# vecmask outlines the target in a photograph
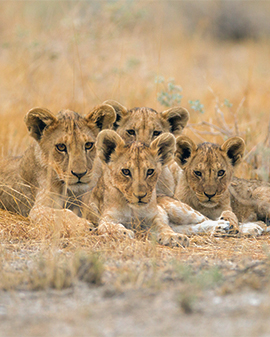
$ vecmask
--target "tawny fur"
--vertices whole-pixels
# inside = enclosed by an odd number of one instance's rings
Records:
[[[231,200],[231,205],[233,210],[241,222],[252,221],[263,221],[269,226],[270,214],[270,184],[267,182],[256,180],[249,180],[233,177],[232,181],[229,187],[230,194]]]
[[[70,210],[74,210],[79,214],[81,198],[83,194],[90,190],[93,183],[93,165],[96,152],[95,143],[97,135],[101,129],[111,127],[116,117],[113,107],[106,105],[101,105],[92,110],[85,118],[75,112],[68,110],[60,111],[56,117],[48,109],[37,108],[31,109],[25,117],[25,122],[30,134],[36,141],[26,151],[23,156],[14,158],[7,158],[0,165],[0,179],[1,183],[0,198],[0,207],[4,209],[30,217],[35,221],[40,221],[45,219],[58,221],[61,217],[65,221],[81,221],[88,224],[86,220],[80,218]]]
[[[246,180],[237,178],[233,176],[235,167],[240,163],[244,153],[245,145],[243,140],[238,137],[233,137],[229,139],[221,145],[210,143],[205,143],[197,145],[189,138],[185,136],[179,136],[176,141],[177,148],[175,156],[176,161],[183,170],[174,196],[209,218],[214,220],[219,218],[229,221],[232,227],[231,232],[238,232],[238,221],[244,223],[249,221],[266,220],[269,213],[269,205],[266,196],[270,196],[270,185],[260,182]]]
[[[161,134],[167,132],[172,133],[175,137],[181,134],[189,119],[189,114],[187,110],[181,107],[174,107],[162,112],[158,112],[150,108],[144,107],[139,107],[131,109],[126,108],[116,101],[109,100],[104,102],[114,107],[117,116],[116,121],[114,124],[114,129],[122,138],[128,144],[134,141],[138,141],[149,146],[151,142],[157,138]],[[179,174],[181,170],[172,158],[171,162],[164,166],[163,168],[157,184],[157,193],[173,196],[174,194],[175,187],[178,181]]]
[[[114,128],[117,132],[124,140],[128,144],[134,141],[138,141],[144,144],[148,145],[160,135],[165,132],[169,132],[175,136],[179,136],[189,120],[189,114],[186,109],[179,107],[174,107],[160,113],[152,109],[144,107],[134,108],[129,110],[117,102],[113,101],[106,101],[105,103],[113,106],[117,114],[117,118],[114,124]],[[158,205],[162,207],[167,213],[171,226],[178,225],[177,229],[179,232],[179,225],[186,225],[201,224],[200,229],[192,227],[197,234],[199,230],[214,232],[223,228],[222,230],[227,227],[227,222],[223,221],[211,221],[201,214],[195,211],[187,205],[171,198],[174,195],[176,186],[178,185],[182,170],[173,159],[168,164],[163,166],[160,176],[157,183]]]
[[[95,204],[100,213],[100,218],[98,222],[98,234],[104,234],[127,235],[132,238],[134,235],[133,228],[137,227],[148,231],[151,230],[152,234],[156,236],[158,242],[165,245],[175,246],[188,245],[188,238],[184,235],[175,233],[169,226],[166,213],[162,209],[158,207],[156,197],[156,184],[164,166],[172,159],[175,148],[175,139],[171,134],[166,133],[156,138],[149,146],[136,142],[126,145],[123,139],[115,132],[111,130],[106,130],[101,132],[98,136],[96,145],[98,158],[103,162],[103,175],[99,180],[97,186],[93,189],[91,197],[90,204]],[[89,218],[92,222],[95,222],[90,213]]]

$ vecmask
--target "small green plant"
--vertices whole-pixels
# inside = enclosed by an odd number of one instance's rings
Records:
[[[199,270],[201,269],[195,270],[191,267],[191,266],[179,263],[178,261],[172,260],[172,265],[176,273],[178,279],[179,279],[183,282],[193,286],[197,288],[202,289],[210,288],[216,285],[217,284],[219,284],[222,279],[222,273],[221,273],[219,268],[215,267],[207,269]]]
[[[175,260],[172,260],[172,266],[175,273],[175,278],[182,282],[182,287],[177,298],[177,302],[180,307],[186,314],[190,314],[195,311],[196,303],[198,299],[201,295],[204,290],[208,289],[212,289],[221,284],[223,280],[223,275],[218,267],[207,268],[207,269],[201,267],[197,268],[193,268],[190,265],[182,264]]]
[[[230,102],[228,99],[224,99],[224,105],[228,107],[229,108],[230,108],[234,105],[231,103]]]
[[[161,105],[168,107],[179,104],[181,103],[182,95],[180,95],[180,92],[182,92],[182,88],[180,86],[176,85],[174,80],[175,79],[171,78],[167,81],[165,81],[164,77],[160,76],[156,76],[155,83],[162,84],[164,88],[160,93],[159,91],[157,98]]]
[[[191,105],[191,109],[194,109],[192,110],[197,111],[201,113],[204,113],[204,105],[200,102],[199,98],[198,100],[193,100],[195,101],[190,100],[187,102]]]
[[[198,287],[202,289],[206,289],[214,287],[219,284],[220,284],[223,279],[223,276],[219,268],[217,267],[213,267],[207,270],[200,271],[197,275],[195,279],[195,281]]]

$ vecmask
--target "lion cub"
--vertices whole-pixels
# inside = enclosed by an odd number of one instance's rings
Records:
[[[245,142],[239,137],[233,137],[224,142],[221,146],[213,143],[204,143],[197,145],[187,136],[179,136],[176,140],[176,147],[175,160],[183,170],[179,183],[176,189],[175,196],[178,200],[186,203],[196,210],[209,218],[214,220],[220,218],[230,222],[230,233],[236,233],[239,231],[238,224],[238,220],[245,224],[248,221],[260,220],[258,209],[262,212],[266,209],[258,206],[261,195],[252,201],[251,194],[258,194],[261,190],[258,189],[258,182],[241,179],[233,177],[235,167],[241,162],[245,148]],[[249,231],[253,232],[253,229],[261,230],[254,225],[242,227],[241,231]],[[246,198],[249,190],[250,198]],[[256,212],[258,216],[253,216]],[[267,193],[270,194],[270,188]]]
[[[82,195],[91,189],[91,184],[93,180],[93,165],[96,152],[95,147],[96,137],[100,130],[111,127],[116,117],[114,109],[110,106],[103,104],[94,109],[85,117],[69,110],[60,111],[56,117],[48,109],[37,108],[31,109],[24,118],[30,134],[36,141],[26,151],[23,156],[14,158],[7,158],[0,164],[0,179],[1,183],[0,196],[0,207],[7,210],[28,216],[35,221],[46,219],[50,221],[64,221],[89,223],[84,219],[79,218],[72,210],[77,210],[80,214],[80,200]]]
[[[163,167],[172,159],[175,149],[175,139],[170,133],[165,133],[156,138],[149,146],[136,142],[126,145],[123,139],[115,132],[111,130],[105,130],[98,135],[96,145],[98,158],[103,162],[103,175],[99,180],[97,186],[92,190],[91,202],[95,204],[101,215],[98,224],[98,234],[114,233],[118,235],[127,235],[133,239],[135,233],[131,230],[135,226],[148,230],[155,236],[160,244],[174,246],[187,246],[189,241],[185,235],[176,233],[169,227],[167,218],[165,213],[161,208],[157,206],[156,193],[156,185]]]
[[[114,125],[114,129],[123,139],[128,144],[135,141],[148,145],[160,135],[165,132],[169,132],[176,137],[181,134],[189,119],[189,114],[187,110],[179,106],[171,108],[162,112],[158,112],[150,108],[144,107],[133,108],[129,110],[116,101],[110,101],[103,102],[114,107],[117,117]],[[198,212],[194,211],[191,207],[172,198],[174,195],[182,170],[173,159],[164,166],[157,183],[158,205],[167,212],[171,227],[176,231],[180,231],[186,224],[187,228],[186,232],[190,232],[191,227],[193,233],[208,232],[226,232],[228,226],[228,222],[223,220],[215,221],[210,220]]]
[[[150,143],[163,133],[168,132],[172,133],[175,137],[180,135],[185,127],[189,119],[189,114],[187,110],[179,106],[171,108],[162,112],[158,112],[150,108],[144,107],[139,107],[131,109],[128,109],[117,102],[112,100],[104,101],[104,104],[108,104],[114,107],[117,116],[114,125],[114,129],[122,138],[128,144],[134,141],[140,142],[146,145],[150,145]],[[163,166],[162,171],[157,184],[157,194],[164,194],[172,197],[178,180],[180,169],[173,159],[171,162]]]

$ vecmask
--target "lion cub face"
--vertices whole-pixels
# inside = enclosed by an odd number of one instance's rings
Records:
[[[115,113],[113,107],[106,105],[102,105],[92,110],[85,118],[77,113],[69,110],[62,110],[55,116],[50,113],[47,109],[35,108],[30,110],[24,119],[31,136],[37,141],[35,152],[42,167],[49,169],[48,173],[56,184],[58,182],[66,184],[69,189],[75,192],[84,191],[91,179],[91,173],[96,151],[95,148],[95,143],[98,132],[102,129],[111,126],[115,119]]]
[[[144,107],[136,108],[129,110],[117,102],[116,101],[108,100],[103,103],[113,106],[117,115],[116,121],[114,124],[114,129],[123,139],[126,143],[130,143],[134,141],[138,141],[146,145],[148,145],[161,134],[166,132],[170,132],[175,136],[179,136],[189,120],[189,114],[186,109],[179,107],[169,109],[160,113],[152,109]]]
[[[152,200],[158,178],[161,172],[162,166],[172,159],[175,148],[175,139],[171,134],[167,133],[160,136],[156,139],[148,146],[135,142],[127,146],[123,139],[115,132],[111,130],[105,130],[99,134],[96,145],[97,149],[97,154],[104,164],[106,172],[106,181],[116,189],[121,192],[124,201],[128,203],[131,207],[140,208],[148,204]]]
[[[203,206],[209,208],[217,206],[224,196],[227,191],[233,175],[234,169],[240,162],[243,156],[245,147],[244,141],[239,137],[234,137],[229,139],[220,146],[216,144],[208,143],[204,143],[197,146],[191,139],[186,136],[179,136],[176,140],[176,147],[175,160],[180,166],[184,170],[184,174],[186,182],[193,194],[193,197],[197,198],[198,202]]]

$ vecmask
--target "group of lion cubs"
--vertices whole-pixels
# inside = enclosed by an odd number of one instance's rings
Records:
[[[233,137],[224,142],[221,146],[210,143],[196,144],[189,138],[181,134],[189,119],[188,111],[180,107],[175,107],[159,113],[152,109],[143,107],[129,110],[116,101],[106,101],[84,117],[70,110],[60,111],[56,117],[48,109],[37,108],[31,109],[24,118],[30,134],[36,141],[26,150],[23,156],[4,159],[0,166],[1,189],[0,194],[1,208],[27,216],[36,223],[44,221],[58,222],[79,223],[88,228],[96,230],[98,234],[109,234],[133,237],[136,226],[149,232],[160,244],[172,246],[188,246],[189,240],[185,234],[206,232],[217,233],[245,233],[255,235],[266,231],[270,212],[270,184],[254,180],[246,180],[233,177],[233,171],[242,159],[245,147],[244,141],[238,137]]]

